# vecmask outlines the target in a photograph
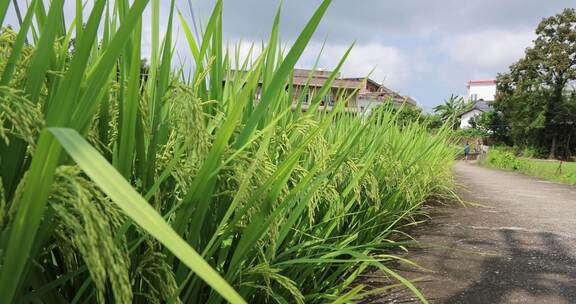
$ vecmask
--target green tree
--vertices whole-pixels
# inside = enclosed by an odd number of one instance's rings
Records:
[[[526,49],[524,58],[510,66],[510,72],[497,76],[498,94],[495,107],[503,113],[503,117],[510,128],[510,135],[516,144],[531,144],[548,147],[550,158],[556,157],[560,149],[566,155],[570,154],[571,139],[575,135],[574,124],[576,117],[576,109],[573,99],[566,94],[567,85],[576,78],[576,11],[572,9],[565,9],[562,13],[543,19],[536,29],[536,38],[533,46]]]
[[[452,94],[449,98],[444,101],[444,103],[437,106],[433,108],[434,112],[437,113],[445,124],[449,124],[453,129],[457,129],[459,126],[459,115],[467,109],[468,105],[463,98]]]
[[[500,143],[511,144],[509,136],[509,129],[504,120],[502,113],[492,110],[493,111],[485,112],[478,116],[474,117],[470,120],[470,125],[475,129],[479,130],[487,135],[495,141]]]
[[[406,104],[400,106],[396,105],[391,101],[386,101],[380,105],[372,111],[373,114],[379,112],[377,109],[383,108],[385,112],[386,110],[392,113],[396,116],[396,120],[399,125],[404,126],[416,122],[422,122],[422,111],[420,108]]]
[[[427,126],[429,130],[439,129],[442,127],[443,123],[441,116],[439,114],[431,113],[425,113],[421,115],[421,122],[426,123]]]

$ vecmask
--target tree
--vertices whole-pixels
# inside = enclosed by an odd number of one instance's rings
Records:
[[[444,101],[444,104],[441,104],[433,108],[435,113],[439,114],[445,124],[449,124],[453,129],[457,129],[459,125],[459,116],[468,106],[462,97],[456,96],[453,93],[449,98]]]
[[[427,128],[430,130],[440,129],[442,127],[443,123],[441,116],[439,114],[431,113],[425,113],[421,115],[421,122],[426,124]]]
[[[470,119],[470,125],[475,129],[479,130],[484,133],[488,135],[491,139],[497,142],[502,143],[510,144],[509,133],[508,127],[505,122],[501,113],[497,111],[491,110],[493,111],[486,112],[479,115]]]
[[[379,113],[381,108],[384,111],[393,113],[395,115],[397,123],[402,126],[405,126],[417,122],[421,122],[422,119],[421,114],[422,110],[419,108],[408,104],[404,104],[399,106],[395,105],[392,101],[386,101],[380,105],[372,111],[372,115]]]
[[[526,49],[524,57],[511,66],[508,73],[499,75],[497,79],[498,93],[495,107],[503,113],[503,118],[509,124],[512,140],[549,146],[549,158],[557,157],[559,143],[564,143],[563,148],[565,154],[570,154],[570,140],[574,135],[574,122],[576,122],[576,112],[572,104],[574,100],[565,94],[565,90],[569,82],[576,79],[576,11],[572,9],[565,9],[562,13],[543,19],[536,29],[536,38],[533,46]]]

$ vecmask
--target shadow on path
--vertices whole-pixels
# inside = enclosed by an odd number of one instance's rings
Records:
[[[500,233],[506,242],[502,245],[507,247],[508,253],[501,256],[487,258],[482,262],[480,278],[473,284],[445,299],[442,303],[507,303],[507,296],[513,294],[524,294],[530,297],[552,297],[570,303],[576,303],[576,257],[570,254],[570,250],[563,244],[558,235],[546,232],[536,233],[527,233],[504,229]],[[534,246],[537,241],[541,242],[541,246]],[[523,239],[529,239],[528,244],[524,244]]]
[[[576,187],[547,182],[513,173],[488,169],[460,162],[454,168],[457,181],[463,186],[457,190],[463,200],[480,204],[466,207],[457,205],[431,206],[428,210],[431,217],[429,222],[410,232],[420,243],[401,256],[425,268],[425,269],[404,265],[389,265],[409,280],[418,280],[415,285],[431,303],[494,304],[515,303],[530,304],[549,304],[576,303]],[[364,301],[363,303],[418,303],[418,299],[407,288],[394,288]],[[376,272],[367,276],[366,285],[375,288],[398,283],[388,278],[375,278]]]

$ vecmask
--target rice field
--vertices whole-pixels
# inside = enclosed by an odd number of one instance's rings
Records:
[[[412,284],[387,267],[389,260],[411,263],[389,253],[391,248],[402,246],[393,237],[399,225],[413,222],[411,216],[427,199],[451,194],[450,167],[454,154],[447,129],[431,136],[422,124],[396,125],[394,113],[382,109],[364,120],[343,109],[351,96],[341,93],[330,112],[321,106],[322,98],[347,58],[349,50],[319,93],[312,97],[307,112],[291,111],[293,100],[300,106],[305,96],[290,90],[291,73],[332,1],[323,1],[290,47],[284,48],[278,38],[280,11],[271,27],[269,40],[262,42],[262,52],[241,58],[239,46],[226,47],[222,37],[222,1],[217,1],[212,13],[195,36],[194,22],[171,4],[167,28],[159,27],[160,0],[95,0],[88,11],[77,0],[74,22],[64,25],[64,0],[43,1],[30,0],[17,31],[3,23],[11,1],[0,2],[0,269],[0,303],[350,303],[376,291],[355,282],[369,266],[411,289],[424,303],[426,299]],[[185,38],[193,63],[191,70],[175,67],[174,42]],[[142,45],[145,38],[151,41],[151,56],[144,66]],[[173,32],[176,23],[185,30],[180,37]],[[143,36],[145,26],[151,26],[150,37]],[[143,13],[148,6],[152,14],[148,19]],[[260,85],[262,98],[255,98]]]

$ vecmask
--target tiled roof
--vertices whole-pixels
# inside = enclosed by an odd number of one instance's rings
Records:
[[[477,110],[483,112],[483,113],[491,111],[492,108],[490,104],[487,102],[483,100],[479,100],[474,103],[474,105],[469,110],[460,114],[460,116],[461,116],[472,111]]]
[[[491,110],[491,107],[489,103],[483,100],[479,100],[477,101],[476,101],[473,107],[473,109],[477,109],[484,112],[487,112]]]
[[[355,89],[362,86],[362,81],[355,80],[341,79],[336,78],[332,83],[332,87],[337,88],[351,89]],[[312,77],[309,82],[309,86],[314,87],[322,87],[329,78],[324,78]],[[302,77],[304,76],[294,76],[293,81],[293,85],[305,85],[308,80],[308,76]]]
[[[333,81],[331,87],[338,89],[344,89],[351,90],[360,89],[358,93],[360,98],[378,100],[383,101],[391,99],[396,103],[405,103],[416,106],[416,101],[408,96],[402,96],[394,91],[375,81],[369,78],[342,78],[338,75]],[[307,69],[295,69],[293,74],[292,85],[303,86],[308,82],[310,87],[322,87],[326,82],[332,73],[331,71],[319,70],[314,71]],[[373,90],[377,86],[377,91],[369,91],[366,83],[370,84]],[[239,71],[232,70],[230,76],[232,77]],[[228,79],[228,75],[226,75],[224,80]],[[242,74],[246,73],[245,71],[241,71]],[[313,76],[308,79],[311,73]]]

